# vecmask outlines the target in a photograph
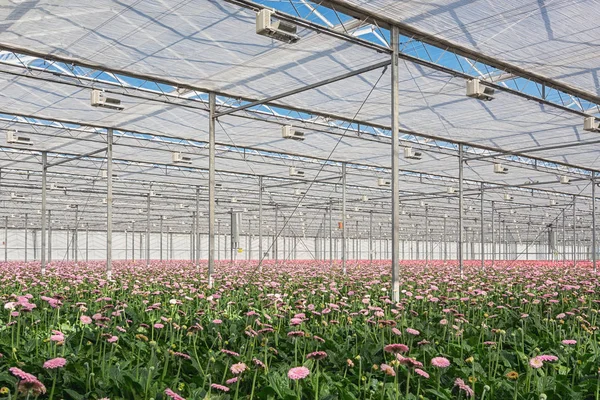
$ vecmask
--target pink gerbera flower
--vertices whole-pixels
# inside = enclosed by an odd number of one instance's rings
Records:
[[[567,345],[576,345],[578,341],[570,339],[566,339],[562,341],[562,344]]]
[[[474,392],[472,389],[472,388],[465,384],[465,383],[462,379],[458,378],[456,378],[454,387],[455,386],[456,386],[461,390],[465,392],[467,397],[472,397],[474,396]]]
[[[543,362],[553,362],[558,361],[558,357],[553,355],[540,355],[536,357],[539,359]]]
[[[179,395],[169,388],[166,388],[164,394],[174,400],[185,400],[185,398]]]
[[[308,359],[312,359],[319,360],[323,359],[327,357],[327,353],[323,351],[317,351],[310,353],[305,357]]]
[[[432,357],[431,364],[434,366],[440,368],[446,368],[450,366],[450,361],[447,359],[443,357],[434,357],[433,359]]]
[[[16,367],[12,367],[8,369],[12,374],[20,379],[18,386],[18,390],[23,393],[31,393],[36,396],[46,393],[46,388],[34,375],[27,373]]]
[[[288,378],[292,380],[298,380],[306,378],[310,373],[309,369],[303,366],[299,367],[297,367],[291,368],[288,372]]]
[[[65,366],[67,361],[63,358],[62,357],[58,357],[47,361],[43,364],[43,368],[48,369],[52,369],[61,368]]]
[[[427,372],[421,369],[417,368],[414,369],[415,373],[416,373],[422,377],[428,379],[430,376]]]
[[[533,368],[537,369],[543,367],[543,361],[537,357],[534,357],[529,361],[529,365]]]
[[[241,362],[239,363],[233,364],[230,368],[231,372],[235,375],[238,375],[245,371],[247,369],[247,365],[245,363]]]
[[[214,383],[212,385],[211,383],[211,388],[217,390],[224,392],[229,392],[230,389],[228,387]]]
[[[381,364],[380,367],[381,371],[385,373],[386,373],[386,375],[394,377],[396,374],[394,368],[387,364]]]
[[[90,324],[93,322],[92,318],[86,315],[82,315],[80,318],[80,322],[85,325]]]
[[[240,354],[239,353],[229,350],[225,349],[221,349],[220,351],[225,354],[233,356],[238,356],[239,358]]]
[[[404,353],[409,351],[409,347],[403,344],[389,344],[384,347],[384,351],[391,353]]]
[[[415,336],[417,336],[421,333],[418,330],[410,328],[407,328],[406,331],[408,333]]]

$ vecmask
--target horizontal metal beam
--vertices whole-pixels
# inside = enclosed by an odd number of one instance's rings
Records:
[[[552,160],[531,156],[521,151],[515,151],[472,143],[404,129],[398,131],[403,134],[458,145],[463,145],[478,149],[492,151],[508,155],[513,155],[572,168],[587,170],[600,174],[600,170],[592,169],[582,166],[567,163],[557,160]],[[95,68],[116,74],[124,75],[135,78],[141,79],[207,93],[208,89],[170,82],[160,78],[149,75],[141,75],[127,71],[116,70],[105,67],[92,65],[53,55],[33,52],[26,49],[15,49],[11,46],[0,44],[0,48],[6,48],[11,51],[16,51],[23,54],[27,54],[44,59],[62,62],[90,68]],[[308,109],[303,109],[286,105],[284,106],[273,104],[275,106],[289,110],[337,120],[343,122],[362,125],[380,129],[389,130],[389,126],[364,121],[356,119],[351,120],[347,117],[331,113],[326,113]],[[586,114],[519,92],[489,83],[488,85],[513,94],[573,113],[582,115]],[[261,101],[256,99],[240,96],[225,92],[213,91],[218,95],[250,102]],[[468,75],[431,63],[430,67],[457,76],[471,78]],[[110,126],[83,124],[106,129],[112,128]],[[416,59],[409,61],[425,65],[426,61]],[[32,116],[35,118],[59,120],[49,117]],[[28,76],[28,78],[44,80],[38,76]],[[67,123],[80,124],[83,122],[69,121]],[[79,86],[73,83],[60,82],[61,83]],[[7,112],[12,115],[21,115],[13,112]],[[5,71],[1,73],[10,73]]]
[[[487,55],[432,34],[428,33],[408,24],[400,22],[382,14],[371,12],[360,7],[350,4],[344,0],[320,0],[319,4],[359,19],[368,21],[380,26],[387,27],[394,26],[398,27],[401,34],[408,36],[441,49],[450,51],[460,56],[463,56],[499,69],[507,73],[517,75],[522,77],[568,94],[573,95],[596,104],[600,104],[600,97],[590,92],[585,91],[560,81],[540,75],[499,59],[499,58]]]
[[[108,148],[105,148],[97,150],[91,152],[80,155],[70,156],[69,158],[59,161],[52,163],[47,164],[47,169],[53,167],[64,164],[69,162],[88,157],[93,156],[93,155],[107,151]],[[34,150],[32,151],[36,151],[38,150]]]
[[[261,100],[257,100],[243,105],[220,112],[216,114],[216,118],[226,115],[254,107],[263,104],[271,103],[277,100],[310,90],[333,83],[355,76],[378,69],[386,67],[391,64],[391,60],[387,60],[382,62],[353,71],[334,77],[298,88],[276,95]]]

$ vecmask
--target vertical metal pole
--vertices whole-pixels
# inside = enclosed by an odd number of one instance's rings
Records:
[[[372,265],[373,257],[373,242],[372,238],[373,222],[373,212],[372,209],[369,213],[369,241],[368,245],[369,251],[369,259],[370,265]]]
[[[150,219],[150,212],[151,214],[150,205],[150,193],[148,193],[147,196],[147,221],[146,236],[145,240],[146,244],[146,267],[150,266],[149,265],[150,259],[150,236],[151,232]]]
[[[113,164],[112,166],[113,136],[113,129],[108,129],[107,132],[107,243],[106,266],[106,276],[109,281],[112,277],[112,232],[113,224],[112,217],[113,185],[112,178],[113,180],[112,172]]]
[[[195,250],[194,252],[195,244],[194,235],[195,227],[196,215],[195,211],[192,211],[192,220],[190,229],[189,240],[190,246],[189,251],[189,259],[192,263],[193,262],[195,257]]]
[[[195,249],[196,250],[195,255],[195,265],[197,270],[199,269],[200,251],[200,235],[199,222],[200,224],[199,215],[200,215],[199,208],[200,187],[198,186],[196,189],[196,196],[195,201],[196,199],[195,226],[195,236],[196,240]]]
[[[86,259],[86,263],[89,262],[89,225],[86,225]]]
[[[258,256],[259,264],[259,271],[263,272],[262,261],[264,257],[263,248],[263,242],[262,229],[263,225],[262,216],[262,209],[263,209],[262,205],[263,183],[262,176],[259,176],[259,218],[258,225],[259,223],[258,230],[258,244],[259,258]]]
[[[248,221],[247,246],[247,259],[249,262],[252,258],[252,229],[251,224],[252,220],[250,216]]]
[[[564,268],[566,261],[566,246],[565,225],[565,219],[566,209],[563,209],[562,214],[562,264]]]
[[[345,276],[347,272],[346,265],[347,254],[346,256],[346,165],[344,162],[342,165],[342,271]]]
[[[75,262],[78,262],[78,227],[79,223],[78,210],[78,205],[75,211],[75,228],[73,234],[73,258]]]
[[[160,224],[159,230],[160,228],[159,238],[160,246],[159,244],[160,257],[160,261],[163,261],[163,217],[161,214],[160,219],[159,225]]]
[[[47,249],[48,247],[47,256],[47,261],[48,263],[52,261],[52,227],[51,210],[47,210],[47,220],[48,224],[47,241]]]
[[[495,261],[496,246],[495,243],[495,229],[494,225],[495,207],[495,203],[493,200],[491,203],[491,261],[492,267],[494,267]]]
[[[209,224],[208,228],[209,232],[209,243],[208,266],[208,287],[213,288],[214,257],[215,243],[215,119],[216,97],[215,93],[210,92],[209,95]]]
[[[282,259],[284,262],[287,258],[286,253],[286,245],[285,226],[285,213],[282,217],[283,226],[282,231],[282,233],[280,237],[282,241],[283,245],[282,252]]]
[[[275,265],[277,266],[278,262],[279,251],[278,246],[278,238],[279,234],[278,225],[278,206],[276,206],[275,209],[275,230],[273,246],[274,257],[275,261]],[[314,255],[317,256],[317,254]]]
[[[593,270],[595,274],[597,271],[597,267],[596,246],[596,199],[595,194],[596,186],[596,182],[594,178],[595,174],[592,172],[592,229],[592,239],[591,248],[592,256]]]
[[[25,214],[25,240],[24,244],[25,250],[25,254],[24,256],[25,260],[23,261],[27,262],[28,260],[28,214]]]
[[[443,243],[444,248],[443,253],[443,258],[445,262],[447,259],[447,237],[446,235],[447,219],[444,215],[443,224],[443,235],[444,245]]]
[[[41,216],[41,274],[45,276],[46,268],[46,208],[47,176],[47,153],[45,150],[42,154],[42,193]]]
[[[173,242],[173,233],[170,233],[170,260],[173,260],[174,255]]]
[[[485,248],[484,225],[484,185],[482,181],[481,185],[481,189],[480,210],[480,242],[481,269],[485,271]]]
[[[460,277],[463,278],[463,261],[464,257],[463,252],[463,156],[463,145],[459,143],[459,206],[458,237],[458,256],[460,273]]]
[[[139,236],[139,256],[140,262],[143,258],[143,231],[140,231]]]
[[[576,198],[577,197],[573,196],[573,236],[572,253],[573,267],[577,266],[576,265],[576,230],[577,226],[576,213]]]
[[[333,262],[333,240],[332,219],[332,210],[333,204],[334,203],[330,202],[329,211],[329,255],[330,267],[332,266]]]
[[[429,242],[429,227],[428,210],[428,206],[426,206],[425,209],[425,231],[426,229],[425,236],[425,258],[426,256],[425,263],[425,264],[426,269],[429,265],[429,259],[430,255],[429,253],[430,249]]]
[[[4,234],[5,240],[4,257],[4,261],[7,262],[8,260],[8,216],[5,216],[5,225]]]
[[[391,119],[392,141],[391,157],[392,179],[392,189],[391,193],[392,199],[392,255],[391,259],[392,263],[392,302],[398,302],[400,293],[399,282],[399,197],[399,89],[398,70],[399,34],[398,27],[392,25],[391,34],[392,62],[391,63]]]
[[[355,234],[356,236],[355,240],[356,246],[355,259],[360,259],[359,252],[360,254],[360,247],[359,230],[359,226],[358,228],[359,223],[357,219],[355,222],[356,226],[356,230]]]
[[[136,222],[132,221],[132,231],[131,238],[132,256],[132,261],[135,261],[135,223]]]

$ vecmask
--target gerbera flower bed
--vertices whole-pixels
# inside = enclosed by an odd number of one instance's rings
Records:
[[[598,276],[587,265],[574,268],[550,263],[533,262],[490,266],[483,273],[475,265],[467,267],[464,279],[458,278],[455,265],[407,263],[401,267],[401,300],[395,304],[390,298],[389,265],[351,264],[345,277],[339,267],[313,261],[266,264],[260,274],[255,263],[217,264],[216,286],[208,289],[205,272],[185,262],[154,262],[148,269],[144,263],[115,262],[113,282],[104,280],[102,263],[53,263],[43,278],[38,273],[39,265],[16,263],[0,264],[0,398],[107,399],[299,399],[388,399],[403,398],[454,399],[459,398],[518,399],[559,398],[598,399],[600,356],[597,330],[600,295]]]

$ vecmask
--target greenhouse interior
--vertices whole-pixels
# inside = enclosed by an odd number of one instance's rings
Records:
[[[597,0],[520,1],[266,0],[89,1],[7,0],[0,3],[0,194],[0,300],[0,399],[507,399],[600,399],[599,293],[596,189],[600,180],[600,5]]]

